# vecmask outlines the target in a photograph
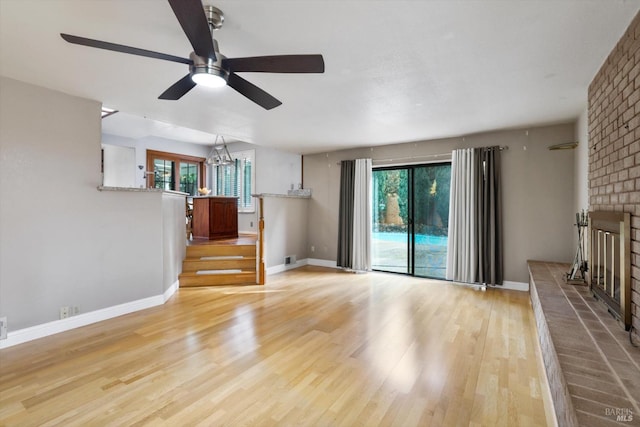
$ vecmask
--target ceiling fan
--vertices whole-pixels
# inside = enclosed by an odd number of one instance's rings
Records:
[[[170,100],[178,100],[198,84],[215,87],[227,85],[267,110],[274,108],[282,104],[278,99],[239,76],[237,72],[300,73],[324,73],[324,61],[322,55],[282,55],[236,58],[227,58],[219,52],[218,43],[213,37],[213,31],[222,27],[224,16],[221,10],[212,6],[203,6],[200,0],[168,0],[171,7],[194,50],[188,58],[92,39],[61,33],[61,37],[70,43],[186,64],[189,65],[189,73],[171,86],[159,96],[159,99]]]

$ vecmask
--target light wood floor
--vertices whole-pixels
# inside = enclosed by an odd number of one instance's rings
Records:
[[[528,293],[490,290],[482,292],[450,284],[383,273],[355,275],[317,267],[305,267],[269,277],[267,286],[181,289],[167,304],[0,351],[0,425],[33,426],[63,425],[242,426],[440,426],[547,426],[542,372],[537,357],[537,343]]]

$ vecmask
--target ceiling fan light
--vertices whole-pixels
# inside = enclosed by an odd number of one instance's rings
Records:
[[[227,83],[226,79],[220,75],[208,73],[205,71],[199,72],[195,71],[191,77],[193,82],[197,84],[197,85],[201,85],[206,87],[217,88],[225,86]]]

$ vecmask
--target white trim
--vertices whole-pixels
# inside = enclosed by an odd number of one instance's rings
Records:
[[[304,259],[300,260],[297,260],[296,263],[287,265],[283,264],[278,265],[266,268],[266,274],[269,275],[275,274],[293,269],[308,265],[308,259]]]
[[[507,280],[504,280],[502,286],[498,286],[492,287],[498,289],[512,290],[528,292],[529,290],[529,284],[525,282],[505,281]]]
[[[309,258],[307,261],[308,265],[324,267],[333,268],[338,268],[337,265],[337,261],[333,260],[328,260],[320,259]]]
[[[278,265],[267,268],[267,275],[275,274],[307,265],[331,268],[337,268],[337,261],[311,258],[306,258],[308,259],[299,260],[294,264],[287,266],[283,264]],[[511,290],[527,292],[529,291],[529,284],[525,282],[503,281],[502,286],[488,286],[491,288],[501,290]],[[460,284],[468,286],[476,287],[485,291],[487,287],[482,285],[476,284],[461,283],[449,281],[449,283]],[[356,273],[364,273],[364,271],[356,271]]]
[[[6,348],[23,343],[52,335],[120,316],[164,304],[175,292],[179,286],[177,281],[161,295],[146,298],[90,312],[77,315],[64,319],[57,320],[7,333],[7,339],[0,341],[0,349]]]
[[[30,341],[70,330],[120,316],[160,305],[162,305],[172,297],[179,288],[179,281],[176,281],[161,295],[146,298],[70,317],[65,319],[57,320],[7,333],[7,339],[0,341],[0,350]],[[287,266],[283,264],[267,268],[267,275],[270,275],[308,265],[332,268],[337,268],[337,261],[310,258],[299,260],[294,264]],[[503,281],[503,286],[494,288],[521,291],[529,291],[529,284],[524,282]]]
[[[163,298],[164,302],[168,301],[175,293],[178,290],[179,286],[179,280],[176,280],[163,294]]]
[[[337,261],[326,260],[320,259],[309,258],[305,259],[299,260],[294,264],[286,265],[282,264],[266,268],[267,275],[275,274],[297,268],[307,265],[324,267],[331,268],[337,268]]]

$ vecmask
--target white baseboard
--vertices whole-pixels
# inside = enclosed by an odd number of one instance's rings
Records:
[[[267,275],[275,274],[278,273],[306,265],[317,266],[331,268],[337,268],[337,261],[328,260],[311,258],[308,258],[303,260],[299,260],[294,264],[286,266],[283,264],[267,268]],[[498,289],[522,291],[527,292],[529,291],[529,284],[525,282],[503,281],[502,286],[492,286],[492,288]],[[360,270],[358,273],[363,273]]]
[[[496,286],[495,288],[499,289],[503,289],[521,291],[528,292],[529,290],[529,284],[524,282],[507,281],[503,281],[503,282],[502,286]]]
[[[6,348],[37,339],[45,337],[102,321],[149,308],[164,304],[178,289],[178,280],[161,295],[154,296],[94,311],[80,314],[70,317],[22,329],[16,331],[8,332],[6,340],[0,341],[0,349]]]
[[[269,266],[266,270],[267,275],[270,275],[297,268],[308,265],[308,259],[301,259],[303,260],[298,260],[294,263],[288,265],[282,264],[270,267]]]
[[[324,267],[333,268],[338,268],[337,265],[337,261],[328,260],[320,259],[309,258],[307,261],[308,265]]]
[[[287,265],[281,264],[276,266],[268,267],[266,270],[267,275],[270,275],[297,268],[307,265],[318,266],[323,267],[334,268],[338,268],[336,261],[326,260],[321,259],[307,258],[308,259],[297,260],[297,262],[293,264]]]
[[[163,293],[163,297],[164,301],[162,302],[165,302],[171,298],[179,288],[179,280],[177,280]]]

